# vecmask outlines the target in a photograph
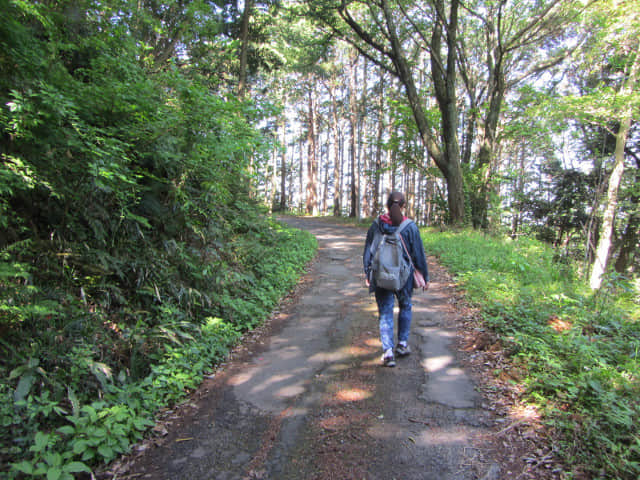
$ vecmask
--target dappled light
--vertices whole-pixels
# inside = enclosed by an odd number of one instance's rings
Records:
[[[350,388],[344,389],[338,391],[335,395],[336,400],[340,402],[356,402],[365,400],[372,396],[372,392],[360,389],[354,388]]]
[[[0,477],[69,480],[74,478],[233,479],[403,479],[412,480],[640,478],[640,114],[640,0],[381,0],[377,1],[177,0],[0,1]],[[395,241],[395,269],[411,275],[406,253],[429,282],[413,292],[410,330],[405,276],[382,275],[387,241],[372,256],[375,225],[387,230],[410,224],[405,254]],[[394,332],[389,309],[392,295],[380,287],[396,291],[403,307]]]

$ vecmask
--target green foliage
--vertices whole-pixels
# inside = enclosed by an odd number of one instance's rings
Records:
[[[115,458],[141,439],[159,407],[178,401],[214,367],[246,330],[260,323],[292,285],[316,248],[312,235],[291,231],[266,218],[249,196],[249,159],[259,157],[268,143],[256,126],[262,119],[254,106],[226,96],[215,73],[171,62],[157,64],[162,56],[147,34],[173,28],[176,18],[161,18],[161,12],[138,12],[136,2],[101,2],[99,12],[92,1],[35,4],[31,2],[0,0],[0,313],[0,473],[11,477],[68,478]],[[217,20],[200,18],[197,8],[211,8],[196,1],[186,13],[211,28]],[[201,42],[217,42],[204,31],[191,34]]]
[[[539,405],[553,423],[564,435],[563,453],[569,464],[583,465],[596,474],[604,470],[607,478],[636,478],[640,472],[639,430],[636,420],[640,412],[640,405],[637,400],[640,393],[638,354],[640,343],[640,307],[632,289],[623,278],[609,277],[609,283],[601,290],[593,294],[579,279],[571,265],[554,261],[554,251],[540,242],[526,238],[515,240],[496,238],[476,232],[428,233],[423,234],[426,250],[435,254],[457,275],[460,285],[467,292],[469,299],[481,308],[487,325],[498,333],[517,364],[526,370],[525,384],[528,400]]]

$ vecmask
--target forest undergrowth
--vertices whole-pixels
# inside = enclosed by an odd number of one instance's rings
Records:
[[[123,280],[101,270],[98,254],[79,245],[69,246],[63,256],[59,251],[24,247],[17,257],[2,251],[1,301],[6,306],[2,313],[0,408],[0,453],[3,475],[34,478],[67,479],[107,462],[128,451],[154,423],[154,415],[160,408],[175,403],[200,384],[204,375],[220,362],[245,331],[261,323],[294,284],[315,251],[316,241],[310,234],[289,229],[241,207],[235,213],[233,222],[212,222],[200,244],[164,242],[152,247],[148,244],[121,265],[129,264],[129,275],[143,270],[153,272],[152,279],[125,285]]]
[[[485,325],[477,327],[498,333],[502,345],[511,360],[509,377],[523,386],[521,402],[537,406],[558,444],[554,448],[572,470],[564,473],[569,479],[579,472],[587,472],[589,478],[636,479],[640,474],[640,432],[637,420],[640,413],[640,392],[638,355],[640,347],[640,300],[627,279],[611,274],[600,290],[592,292],[572,263],[556,259],[553,248],[525,236],[514,240],[468,231],[456,233],[423,231],[426,251],[437,256],[456,278],[469,301],[481,310]]]

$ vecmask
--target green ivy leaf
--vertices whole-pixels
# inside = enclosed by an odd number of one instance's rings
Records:
[[[61,478],[62,474],[62,470],[58,467],[51,467],[47,472],[47,480],[58,480]]]
[[[49,439],[49,435],[42,432],[37,432],[34,441],[34,445],[29,450],[38,453],[36,452],[41,452],[45,450],[48,444]]]
[[[106,445],[100,445],[98,448],[98,452],[104,459],[108,461],[112,459],[115,456],[112,448]]]
[[[78,455],[82,454],[83,453],[87,450],[88,446],[87,441],[85,440],[78,440],[73,443],[73,452]]]
[[[76,432],[75,428],[69,425],[67,425],[59,428],[58,429],[59,432],[65,435],[72,435]]]
[[[19,463],[16,463],[12,464],[12,468],[21,472],[25,474],[31,475],[35,472],[34,471],[33,465],[29,462],[25,460]]]
[[[67,464],[62,468],[66,472],[73,473],[77,473],[84,472],[89,473],[93,472],[91,470],[85,463],[76,461],[75,462],[71,462]]]

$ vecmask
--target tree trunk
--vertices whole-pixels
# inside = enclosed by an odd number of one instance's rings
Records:
[[[350,139],[349,150],[351,170],[351,199],[350,212],[349,216],[352,218],[357,218],[359,209],[358,203],[357,180],[359,173],[356,169],[356,147],[357,125],[356,84],[356,68],[357,58],[354,54],[353,63],[350,62],[349,83],[349,111],[350,133]]]
[[[485,229],[488,227],[488,217],[489,195],[496,152],[497,131],[502,104],[506,88],[502,63],[502,54],[497,51],[494,65],[490,74],[489,87],[489,103],[484,123],[483,133],[477,163],[474,169],[476,176],[476,189],[472,194],[472,219],[473,227]]]
[[[287,178],[286,157],[286,123],[283,118],[282,125],[282,135],[281,140],[282,144],[281,155],[281,165],[280,188],[280,211],[285,213],[287,206],[286,183]]]
[[[450,222],[456,224],[463,223],[465,214],[464,203],[463,179],[460,161],[460,152],[457,137],[456,71],[456,57],[458,14],[459,0],[451,0],[449,20],[445,18],[445,1],[437,0],[435,3],[439,18],[433,29],[430,48],[432,74],[436,98],[441,114],[441,136],[444,146],[444,158],[432,157],[443,173],[447,182]],[[442,55],[442,36],[443,24],[446,28],[446,34],[447,52],[446,67]]]
[[[357,197],[358,201],[357,218],[359,219],[363,212],[367,212],[369,208],[367,195],[368,179],[367,172],[369,171],[368,164],[368,158],[366,154],[368,150],[368,145],[366,141],[367,136],[367,125],[364,112],[367,99],[368,89],[367,85],[368,81],[368,63],[365,57],[362,63],[362,70],[361,95],[360,100],[357,105],[358,131],[357,170],[359,173],[357,176]],[[365,182],[364,189],[361,183]]]
[[[614,167],[609,179],[606,208],[603,217],[602,226],[590,279],[590,285],[592,289],[599,289],[601,285],[603,276],[607,267],[614,230],[614,222],[617,205],[618,190],[624,170],[625,146],[630,128],[633,109],[632,105],[626,104],[620,116],[621,122],[616,136],[615,155]],[[640,65],[640,58],[636,56],[630,68],[630,74],[620,92],[623,99],[634,89]]]
[[[332,137],[334,164],[334,175],[333,212],[333,216],[337,217],[341,216],[342,177],[342,165],[340,151],[340,138],[338,112],[338,106],[335,93],[334,82],[332,82],[329,91],[331,102],[331,120],[330,129]]]
[[[382,163],[382,143],[385,125],[384,126],[385,114],[384,110],[385,102],[385,93],[384,76],[381,76],[379,85],[380,89],[378,101],[378,119],[375,156],[375,166],[373,188],[372,194],[373,200],[371,215],[373,218],[381,211],[380,204],[381,193],[380,190]]]
[[[456,69],[456,40],[458,0],[452,0],[449,23],[444,16],[444,0],[437,0],[439,20],[436,24],[432,38],[431,53],[432,72],[438,103],[442,118],[442,137],[444,145],[444,152],[440,149],[429,127],[429,122],[413,78],[412,70],[404,54],[402,45],[398,37],[394,17],[387,0],[381,0],[393,55],[393,61],[397,71],[398,78],[405,88],[408,101],[424,146],[446,179],[448,188],[449,221],[454,224],[463,224],[465,215],[463,181],[457,138],[457,111],[455,91]],[[448,51],[446,69],[443,64],[440,50],[441,42],[442,26],[440,22],[447,24],[447,39]]]
[[[615,269],[619,274],[624,274],[634,261],[640,236],[640,213],[637,211],[630,216],[621,240],[621,247],[615,265]]]
[[[308,156],[307,175],[306,198],[306,213],[310,215],[317,215],[318,211],[318,198],[317,194],[318,178],[318,166],[316,154],[315,113],[315,92],[310,90],[308,96],[308,129],[307,134]]]
[[[321,155],[327,160],[321,160],[321,165],[324,165],[324,178],[323,185],[322,208],[322,214],[327,215],[328,211],[329,183],[330,179],[329,172],[329,153],[327,148]]]
[[[304,193],[305,189],[304,182],[304,160],[303,156],[304,146],[304,141],[300,135],[300,139],[298,143],[298,147],[300,163],[300,167],[298,172],[299,186],[299,198],[297,203],[297,207],[300,212],[302,212],[304,207]]]
[[[625,229],[622,235],[620,250],[615,265],[615,270],[619,273],[624,274],[633,263],[637,250],[638,243],[640,239],[640,195],[631,195],[630,200],[633,206],[634,210],[630,215]],[[635,174],[635,184],[640,186],[640,158],[636,158],[637,168]]]
[[[244,98],[246,91],[247,69],[248,44],[249,40],[249,22],[254,0],[245,0],[245,6],[242,18],[240,33],[241,52],[240,53],[240,69],[239,76],[238,95],[240,99]]]

